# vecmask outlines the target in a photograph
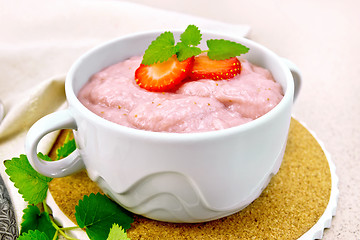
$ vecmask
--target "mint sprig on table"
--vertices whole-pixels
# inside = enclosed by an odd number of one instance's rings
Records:
[[[19,155],[21,157],[3,161],[6,168],[5,172],[9,175],[10,179],[19,190],[19,192],[22,196],[29,204],[24,211],[23,220],[21,227],[20,235],[18,239],[23,240],[37,239],[44,240],[58,239],[59,234],[68,239],[75,239],[65,234],[65,231],[80,228],[84,228],[89,238],[97,240],[103,239],[114,240],[128,240],[126,230],[130,228],[133,218],[130,213],[104,195],[99,193],[83,197],[75,208],[75,215],[78,226],[67,228],[63,228],[57,225],[52,218],[51,214],[45,201],[48,188],[52,178],[46,177],[35,171],[29,163],[26,155]],[[56,158],[60,159],[67,156],[76,149],[75,141],[68,136],[65,141],[64,145],[56,151]],[[39,153],[39,158],[48,161],[52,161],[49,156]]]
[[[10,176],[10,180],[14,183],[15,187],[19,189],[19,193],[21,194],[25,201],[26,201],[30,204],[37,204],[41,202],[46,198],[46,194],[48,189],[48,186],[52,178],[46,177],[36,172],[32,167],[28,161],[27,157],[21,154],[19,158],[14,158],[10,161],[8,160],[4,162],[6,168],[5,172]]]
[[[163,62],[167,60],[171,57],[176,54],[180,62],[193,56],[196,56],[202,53],[207,52],[208,57],[213,60],[225,60],[248,52],[249,48],[239,43],[222,39],[210,39],[206,41],[208,50],[201,50],[198,46],[202,39],[202,35],[199,29],[194,25],[189,25],[186,29],[180,36],[180,41],[175,45],[174,33],[167,31],[161,34],[150,44],[143,57],[142,64],[146,65],[150,65]]]

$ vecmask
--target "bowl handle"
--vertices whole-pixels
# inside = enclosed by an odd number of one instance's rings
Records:
[[[294,102],[297,98],[302,84],[302,78],[301,73],[299,69],[294,63],[289,60],[285,58],[282,58],[283,61],[287,66],[290,70],[291,73],[293,77],[294,83]]]
[[[33,168],[37,171],[45,176],[52,177],[62,177],[70,175],[79,171],[84,168],[84,164],[81,158],[78,148],[68,156],[60,160],[54,161],[45,161],[37,157],[37,147],[41,139],[47,134],[54,131],[62,129],[77,129],[77,126],[75,120],[68,110],[63,110],[56,112],[52,113],[42,118],[35,123],[29,130],[26,137],[25,146],[26,153],[29,161]]]

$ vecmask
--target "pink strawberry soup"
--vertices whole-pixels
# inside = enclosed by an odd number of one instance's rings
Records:
[[[210,131],[228,128],[249,122],[267,113],[279,103],[283,96],[282,88],[273,78],[268,70],[254,65],[244,59],[240,59],[242,66],[241,73],[230,80],[220,80],[216,81],[207,79],[185,82],[176,91],[160,93],[147,91],[139,87],[134,80],[134,73],[142,61],[142,57],[137,56],[111,66],[93,75],[89,81],[79,92],[78,98],[87,108],[96,114],[108,120],[127,127],[151,131],[185,133]]]

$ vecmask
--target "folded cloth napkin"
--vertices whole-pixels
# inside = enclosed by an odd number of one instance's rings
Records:
[[[66,99],[64,91],[64,81],[66,73],[70,66],[82,53],[98,44],[116,37],[135,32],[156,29],[166,30],[171,29],[185,29],[187,25],[194,24],[203,30],[209,30],[241,36],[246,36],[250,30],[249,26],[229,24],[179,13],[162,10],[138,4],[122,1],[89,0],[85,1],[73,0],[49,1],[45,0],[29,1],[12,0],[12,1],[0,0],[0,27],[1,31],[0,46],[0,99],[3,103],[5,115],[0,125],[0,161],[10,159],[24,153],[24,141],[28,128],[41,117],[66,106]],[[17,223],[21,223],[22,210],[27,206],[5,173],[5,168],[1,161],[0,170],[15,207]],[[55,134],[51,134],[40,143],[39,150],[46,154],[55,139]]]

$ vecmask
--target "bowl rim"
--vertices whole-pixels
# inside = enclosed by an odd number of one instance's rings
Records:
[[[172,141],[188,141],[209,140],[213,138],[225,137],[231,135],[249,131],[268,122],[272,118],[273,118],[289,104],[289,100],[293,105],[294,83],[290,70],[277,54],[264,46],[256,42],[246,38],[212,31],[202,31],[203,36],[208,34],[212,35],[216,35],[220,38],[229,38],[238,40],[243,43],[250,43],[271,56],[274,61],[281,67],[285,75],[286,81],[286,90],[283,86],[284,95],[281,101],[271,110],[262,116],[247,123],[224,129],[201,132],[186,133],[158,132],[138,129],[125,126],[112,122],[97,115],[84,106],[76,96],[73,86],[74,74],[82,65],[84,59],[101,50],[109,45],[131,38],[136,38],[143,37],[146,35],[154,35],[154,39],[159,35],[165,31],[163,30],[149,30],[125,35],[105,42],[94,47],[82,54],[71,66],[66,76],[65,85],[65,91],[67,100],[69,104],[69,108],[70,112],[75,111],[80,112],[89,120],[94,123],[99,124],[107,129],[128,135],[134,137],[138,136],[148,138],[153,138],[157,140]],[[170,29],[170,31],[176,34],[183,32],[183,30],[175,29]]]

